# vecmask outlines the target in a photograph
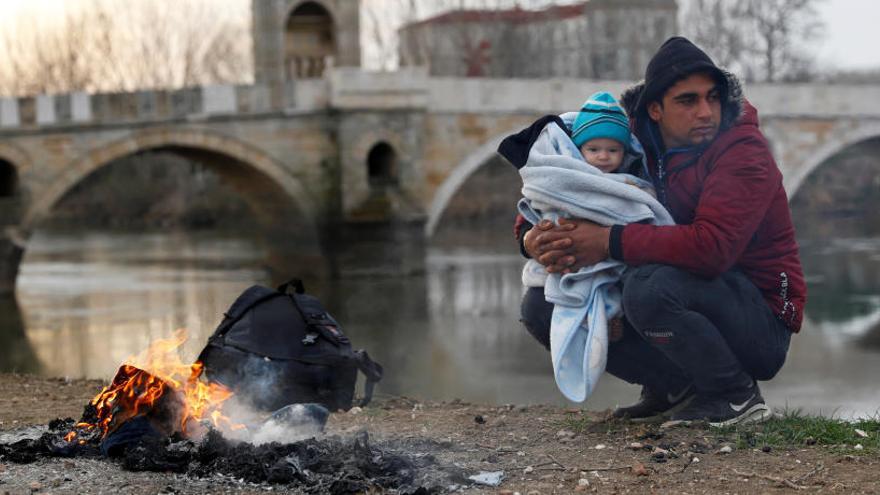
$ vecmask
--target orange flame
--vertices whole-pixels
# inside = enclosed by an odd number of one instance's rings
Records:
[[[177,351],[187,338],[185,330],[180,329],[169,339],[155,341],[148,349],[121,366],[112,382],[93,398],[90,404],[96,408],[97,419],[95,423],[81,422],[76,425],[76,429],[64,437],[70,443],[81,433],[100,429],[102,439],[130,418],[150,414],[160,401],[169,401],[168,409],[173,409],[178,422],[174,429],[185,435],[190,432],[191,427],[208,418],[216,428],[241,429],[244,425],[234,425],[222,412],[223,403],[233,395],[230,390],[216,383],[205,383],[199,379],[203,370],[203,363],[186,364],[181,360]]]

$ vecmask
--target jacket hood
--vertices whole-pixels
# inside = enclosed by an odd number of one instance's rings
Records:
[[[745,107],[751,108],[744,99],[741,84],[736,76],[728,71],[719,68],[720,75],[724,78],[721,99],[722,113],[719,134],[729,129],[744,115]],[[650,146],[650,141],[645,134],[646,126],[653,123],[647,113],[647,102],[643,96],[646,88],[645,82],[641,81],[623,92],[620,98],[621,103],[631,120],[633,132],[637,134],[645,146]]]

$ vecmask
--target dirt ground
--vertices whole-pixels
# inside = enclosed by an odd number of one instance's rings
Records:
[[[332,415],[327,427],[329,433],[347,435],[366,428],[372,438],[406,446],[415,454],[433,454],[440,463],[453,464],[472,474],[503,471],[505,477],[498,488],[478,485],[459,488],[468,493],[526,494],[577,493],[781,493],[785,492],[852,493],[880,493],[880,454],[813,446],[779,449],[741,448],[717,431],[698,428],[672,428],[607,422],[601,414],[547,406],[489,406],[459,402],[425,403],[400,397],[379,399],[366,409]],[[199,479],[177,474],[125,472],[112,462],[76,458],[45,460],[23,466],[0,460],[0,494],[69,493],[159,494],[288,492],[285,486],[248,484],[220,476]],[[79,417],[84,405],[104,384],[97,381],[50,379],[24,375],[0,374],[0,444],[5,434],[32,425],[43,425],[54,418]]]

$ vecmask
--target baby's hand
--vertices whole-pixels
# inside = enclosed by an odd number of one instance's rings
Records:
[[[624,331],[624,326],[623,321],[621,317],[609,319],[608,326],[608,334],[609,342],[616,342],[622,339]]]

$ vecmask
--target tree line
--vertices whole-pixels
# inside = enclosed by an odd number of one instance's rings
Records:
[[[79,0],[59,5],[59,12],[52,14],[31,9],[13,20],[7,20],[0,36],[0,94],[10,96],[75,92],[127,92],[146,89],[169,89],[218,83],[247,83],[253,81],[249,10],[213,0]]]

